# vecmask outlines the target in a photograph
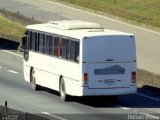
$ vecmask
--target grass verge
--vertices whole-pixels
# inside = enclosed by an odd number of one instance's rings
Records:
[[[10,40],[18,42],[21,42],[21,38],[23,33],[24,33],[25,29],[25,26],[29,24],[31,24],[40,23],[40,22],[35,20],[31,18],[26,17],[18,13],[13,13],[8,11],[4,9],[0,9],[0,38],[10,39]]]
[[[15,22],[12,21],[2,16],[0,16],[0,29],[1,27],[0,32],[0,37],[2,38],[6,38],[11,39],[17,41],[18,41],[22,38],[21,37],[25,30],[25,27],[19,23]]]
[[[10,39],[10,40],[19,42],[21,41],[21,37],[25,30],[25,25],[31,24],[40,23],[40,22],[30,18],[28,18],[22,15],[16,13],[12,13],[8,11],[0,9],[0,38]],[[142,70],[143,69],[138,69],[138,79],[137,83],[139,87],[141,87],[147,85],[154,87],[160,88],[160,75],[157,75],[148,71]]]
[[[59,1],[75,5],[90,9],[95,11],[96,12],[100,12],[104,14],[108,14],[120,17],[126,19],[124,20],[129,20],[134,21],[139,24],[142,24],[152,26],[158,28],[160,28],[160,0],[56,0],[57,1]],[[51,0],[51,1],[55,1],[55,0]]]
[[[160,75],[158,74],[153,73],[142,69],[138,69],[138,78],[137,85],[140,87],[146,86],[150,86],[158,88],[160,88]]]

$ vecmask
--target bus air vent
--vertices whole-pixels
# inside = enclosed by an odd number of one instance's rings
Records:
[[[103,30],[103,27],[97,23],[88,22],[84,21],[76,20],[64,20],[60,21],[49,21],[47,25],[47,27],[51,27],[59,29],[67,30],[71,30],[84,29],[98,29]]]

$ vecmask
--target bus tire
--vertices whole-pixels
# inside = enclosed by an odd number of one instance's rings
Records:
[[[66,92],[66,88],[65,84],[64,79],[65,78],[61,77],[59,85],[59,92],[60,96],[63,101],[68,101],[69,99],[69,97]]]
[[[40,85],[37,85],[36,83],[36,79],[35,72],[34,68],[31,68],[30,77],[30,81],[32,89],[36,91],[39,90],[40,90]]]

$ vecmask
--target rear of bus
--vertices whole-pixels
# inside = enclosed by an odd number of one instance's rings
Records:
[[[137,90],[136,81],[137,70],[136,65],[136,56],[135,43],[135,39],[134,35],[110,35],[106,36],[101,36],[85,37],[83,40],[82,55],[82,59],[83,65],[82,63],[83,83],[83,96],[113,96],[136,93]]]

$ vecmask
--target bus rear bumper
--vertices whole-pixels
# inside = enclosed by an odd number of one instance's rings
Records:
[[[83,89],[83,91],[81,95],[84,96],[105,96],[118,95],[133,94],[135,94],[137,91],[137,87],[135,86],[130,86],[132,87],[128,87],[114,88],[103,88],[105,89],[99,88],[101,89],[94,88],[82,87]]]

